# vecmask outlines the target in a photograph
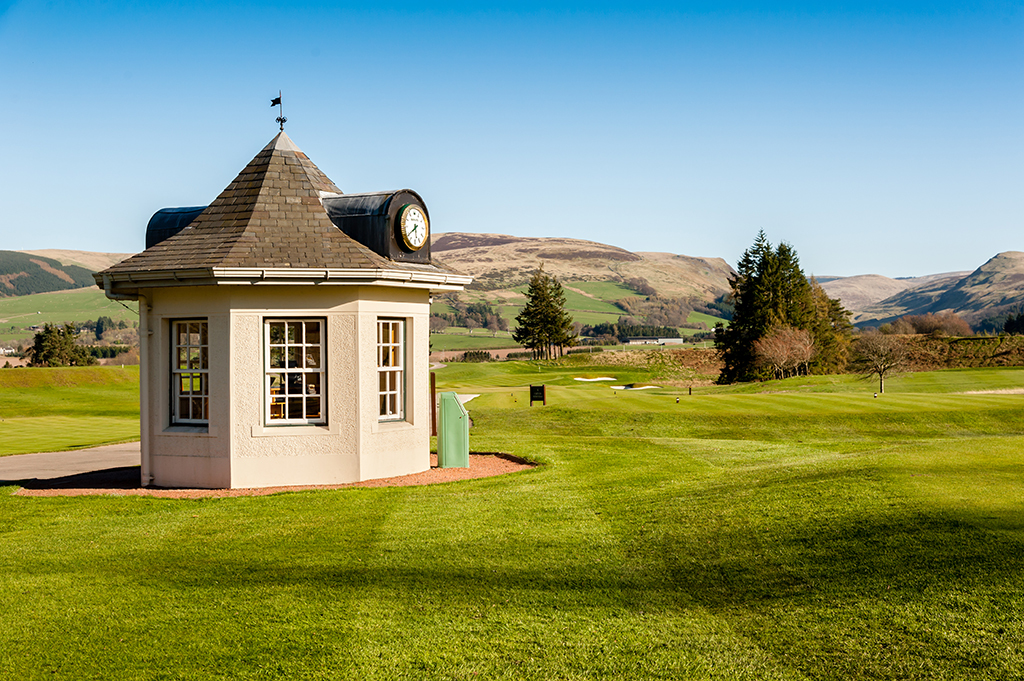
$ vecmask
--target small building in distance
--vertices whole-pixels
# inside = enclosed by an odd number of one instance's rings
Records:
[[[342,193],[281,131],[207,207],[160,210],[151,221],[145,251],[94,275],[109,298],[139,300],[142,484],[169,487],[234,488],[344,483],[420,472],[429,469],[429,307],[431,291],[461,291],[472,279],[431,261],[429,213],[421,197],[412,189],[351,195]]]
[[[687,339],[680,337],[667,337],[645,336],[638,336],[634,337],[629,337],[625,340],[627,345],[677,345],[684,344]]]

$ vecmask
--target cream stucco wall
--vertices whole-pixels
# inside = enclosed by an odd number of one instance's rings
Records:
[[[147,393],[149,414],[148,425],[150,468],[153,485],[170,487],[228,487],[230,483],[229,421],[227,407],[230,401],[229,384],[229,350],[227,339],[229,335],[228,292],[209,287],[153,289],[147,295],[150,305],[146,377],[149,381]],[[210,421],[208,427],[172,426],[171,398],[172,392],[170,368],[172,364],[171,352],[173,320],[207,318],[209,331],[209,349]]]
[[[369,286],[267,286],[186,287],[148,290],[149,361],[144,376],[149,382],[147,444],[154,485],[220,488],[342,483],[419,472],[429,468],[429,327],[429,292],[422,289]],[[285,426],[265,424],[263,320],[278,318],[316,318],[325,320],[325,425]],[[210,422],[208,428],[170,426],[171,323],[175,319],[207,318],[209,322],[210,364]],[[380,316],[406,320],[405,418],[401,422],[379,423],[376,360],[376,322]]]

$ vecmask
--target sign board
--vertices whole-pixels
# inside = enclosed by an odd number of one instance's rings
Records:
[[[534,401],[538,401],[546,405],[546,385],[530,385],[530,406],[533,406]]]

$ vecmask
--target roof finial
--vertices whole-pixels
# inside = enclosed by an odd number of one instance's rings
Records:
[[[279,115],[276,120],[279,124],[281,133],[283,131],[283,127],[285,122],[287,122],[287,118],[283,116],[283,109],[281,92],[279,89],[279,96],[271,100],[271,106],[279,106]]]

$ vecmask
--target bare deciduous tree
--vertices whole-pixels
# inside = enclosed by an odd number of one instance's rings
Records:
[[[788,375],[796,375],[801,367],[805,367],[814,357],[814,345],[813,336],[809,331],[790,327],[778,327],[765,336],[754,342],[754,351],[758,363],[771,369],[777,378],[784,378]]]
[[[862,373],[879,376],[879,393],[884,393],[884,380],[886,376],[897,372],[906,367],[909,356],[907,345],[898,335],[889,335],[876,332],[863,333],[853,346],[857,357],[854,363],[854,368]]]

